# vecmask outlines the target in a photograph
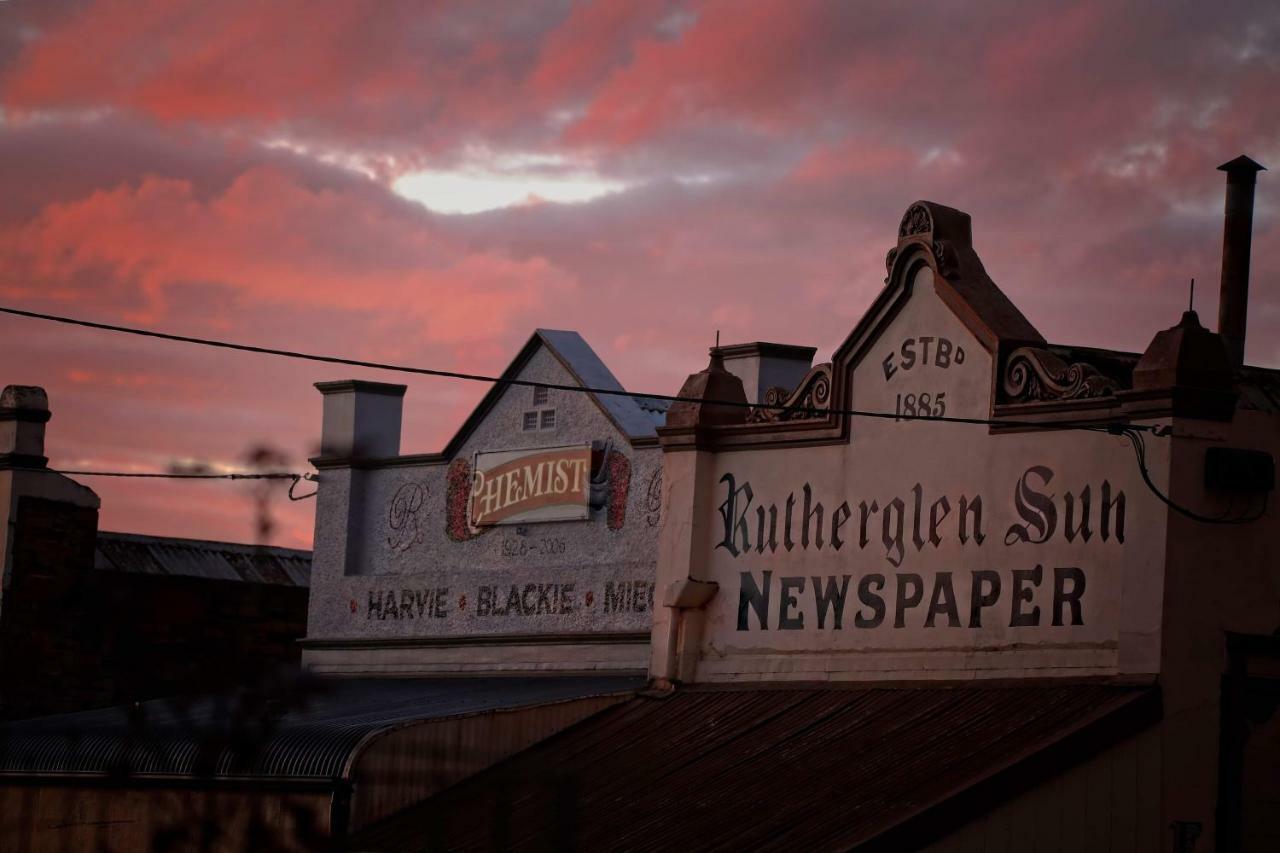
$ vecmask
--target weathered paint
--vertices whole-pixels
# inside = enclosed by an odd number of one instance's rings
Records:
[[[519,451],[492,451],[476,453],[473,464],[468,516],[473,530],[490,525],[584,520],[589,519],[592,454],[590,445],[572,447],[550,447]]]
[[[399,672],[644,669],[644,642],[652,611],[661,455],[656,446],[635,447],[588,395],[550,390],[547,404],[557,409],[555,429],[523,431],[521,418],[531,408],[532,388],[508,387],[451,458],[395,459],[382,466],[324,469],[318,498],[307,650],[303,659],[313,670],[333,672]],[[475,460],[509,462],[521,455],[571,447],[578,461],[592,460],[596,482],[578,520],[523,518],[520,524],[472,526],[468,517]],[[519,373],[521,379],[571,385],[575,378],[547,348],[540,348]],[[396,646],[418,640],[467,642],[474,638],[505,637],[513,642],[452,649]],[[600,649],[624,634],[628,651],[623,655]],[[580,647],[563,642],[574,635],[582,638]],[[556,644],[540,645],[540,636],[553,636]],[[533,645],[517,650],[520,636]],[[385,649],[367,645],[387,641]]]
[[[1153,673],[1157,668],[1166,513],[1140,481],[1127,441],[1104,433],[1062,430],[993,435],[983,426],[901,420],[853,419],[849,441],[810,447],[667,453],[667,480],[675,484],[692,477],[702,495],[691,530],[682,526],[692,507],[687,495],[669,494],[664,541],[687,536],[697,579],[718,583],[720,592],[708,603],[696,668],[698,680],[938,678],[1043,674]],[[987,418],[992,406],[993,356],[938,297],[928,268],[921,268],[907,303],[879,335],[850,374],[852,409]],[[660,585],[672,583],[687,569],[677,559],[663,565]],[[1157,480],[1164,479],[1162,447],[1156,445],[1148,458]]]

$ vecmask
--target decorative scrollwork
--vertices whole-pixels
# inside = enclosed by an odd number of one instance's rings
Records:
[[[913,204],[904,215],[899,228],[899,239],[919,234],[932,232],[933,224],[931,215],[927,208],[920,204]]]
[[[662,494],[662,469],[659,467],[654,470],[649,479],[645,494],[645,502],[646,522],[649,527],[656,527],[660,521]]]
[[[631,460],[624,454],[615,450],[609,450],[606,455],[605,465],[608,469],[608,482],[610,486],[606,523],[609,530],[618,531],[625,527],[626,509],[630,493],[631,471]]]
[[[958,274],[955,254],[951,247],[943,240],[934,240],[931,248],[934,256],[938,274],[948,279],[955,278]]]
[[[898,247],[895,246],[888,251],[885,258],[886,274],[885,282],[887,283],[892,272],[892,270],[898,254]]]
[[[1025,347],[1012,351],[1006,362],[1001,388],[1010,402],[1033,402],[1095,398],[1113,395],[1119,388],[1118,383],[1102,374],[1093,366],[1084,362],[1068,363],[1047,350],[1034,347]]]
[[[394,551],[405,552],[423,540],[421,511],[426,499],[426,490],[418,483],[410,482],[402,485],[394,494],[389,504],[388,515],[388,545]]]
[[[831,365],[827,363],[816,366],[803,378],[793,393],[781,387],[772,387],[767,390],[760,406],[753,409],[748,419],[749,423],[810,420],[822,418],[830,407],[831,397]]]

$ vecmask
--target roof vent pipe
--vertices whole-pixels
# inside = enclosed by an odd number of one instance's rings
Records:
[[[1218,167],[1227,173],[1218,332],[1224,339],[1234,365],[1243,366],[1247,318],[1251,239],[1256,173],[1266,168],[1246,156],[1242,155]]]

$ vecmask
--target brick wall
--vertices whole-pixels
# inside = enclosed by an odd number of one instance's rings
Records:
[[[97,512],[54,501],[24,497],[19,504],[15,529],[11,581],[0,606],[0,717],[15,718],[97,707],[171,695],[202,693],[255,680],[273,669],[298,666],[300,655],[296,640],[304,635],[308,592],[305,588],[172,576],[103,571],[92,569]]]

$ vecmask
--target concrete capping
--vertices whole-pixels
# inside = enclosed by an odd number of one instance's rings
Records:
[[[817,347],[757,341],[748,343],[730,344],[713,347],[713,351],[728,359],[739,357],[755,356],[794,359],[810,360],[816,355]]]
[[[1233,421],[1240,394],[1233,390],[1212,389],[1176,386],[1172,388],[1144,390],[1125,390],[1117,394],[1124,414],[1129,417],[1181,417],[1226,422]]]
[[[0,469],[11,470],[25,470],[48,471],[47,464],[48,460],[46,456],[16,453],[0,453]]]
[[[700,450],[718,452],[723,450],[742,451],[771,449],[783,447],[806,447],[843,444],[848,442],[842,426],[848,422],[847,418],[833,416],[828,418],[802,421],[776,422],[753,423],[712,428],[671,426],[658,428],[658,440],[664,453]]]
[[[51,418],[51,411],[47,409],[40,409],[4,407],[0,409],[0,421],[15,421],[35,423],[47,423]]]
[[[308,649],[417,648],[428,647],[469,646],[571,645],[575,644],[594,645],[617,645],[648,644],[650,640],[650,631],[636,632],[557,633],[537,634],[498,634],[427,637],[329,637],[303,638],[298,641],[299,645]]]
[[[406,385],[359,380],[337,380],[314,383],[314,387],[324,395],[356,392],[401,397],[405,395],[407,389]]]

